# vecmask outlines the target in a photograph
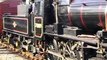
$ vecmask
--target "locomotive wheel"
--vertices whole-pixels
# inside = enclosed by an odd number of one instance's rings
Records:
[[[48,49],[55,52],[58,52],[58,45],[56,40],[54,38],[53,41],[50,45],[48,45],[49,48]],[[58,57],[53,55],[49,53],[47,53],[46,58],[46,60],[59,60],[59,58]]]
[[[1,38],[1,42],[4,42],[4,35],[2,35]]]
[[[53,51],[58,52],[58,45],[56,40],[55,39],[48,45],[48,49]]]
[[[1,40],[2,42],[6,42],[8,37],[7,38],[6,34],[5,34],[1,36]]]
[[[53,40],[53,44],[56,52],[58,52],[58,45],[56,40],[54,38]]]
[[[23,37],[22,44],[22,51],[24,52],[28,52],[29,50],[29,46],[31,45],[29,45],[31,41],[31,39],[30,41],[28,37]]]
[[[58,44],[61,52],[61,56],[62,55],[66,58],[64,59],[68,58],[76,60],[83,60],[83,54],[81,49],[79,45],[78,47],[78,44],[74,42],[69,41],[67,42],[62,41]]]
[[[9,44],[9,39],[10,41],[11,34],[10,34],[6,32],[4,32],[0,37],[1,37],[1,41],[7,44]]]
[[[81,58],[81,52],[76,50],[73,52],[75,52],[77,60],[84,60],[82,59]]]
[[[11,40],[11,44],[15,47],[13,48],[19,48],[20,46],[19,47],[20,42],[19,42],[17,37],[13,37]]]

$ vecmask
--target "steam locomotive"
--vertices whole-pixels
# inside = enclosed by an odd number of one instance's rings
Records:
[[[106,29],[107,31],[107,23],[106,25],[107,18],[106,20],[107,7],[106,5],[107,1],[105,0],[100,1],[96,0],[93,1],[91,0],[82,1],[82,0],[59,0],[34,0],[30,1],[22,0],[22,2],[17,8],[17,15],[9,15],[7,14],[3,16],[3,34],[1,37],[2,41],[4,42],[8,42],[8,43],[13,45],[15,49],[16,48],[20,48],[20,49],[25,52],[28,51],[34,54],[35,55],[41,53],[47,52],[49,54],[45,54],[47,60],[58,60],[62,59],[67,60],[73,59],[80,60],[97,59],[96,58],[102,59],[106,59],[107,57],[107,43],[106,39],[107,35]]]

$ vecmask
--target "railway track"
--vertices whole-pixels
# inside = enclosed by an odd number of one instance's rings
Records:
[[[33,54],[28,52],[23,52],[18,49],[13,48],[13,46],[11,45],[9,45],[5,43],[2,43],[0,40],[0,60],[44,60],[43,57],[44,56],[39,55],[33,56]]]
[[[12,52],[11,52],[5,48],[0,47],[0,60],[29,60],[18,55],[16,54],[18,53]]]

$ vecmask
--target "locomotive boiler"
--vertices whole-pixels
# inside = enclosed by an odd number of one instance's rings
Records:
[[[102,30],[102,29],[106,30],[106,9],[107,11],[106,7],[107,9],[106,5],[106,1],[101,1],[91,2],[87,1],[89,2],[85,1],[87,2],[82,2],[78,3],[74,1],[74,2],[71,3],[70,6],[63,5],[59,5],[59,12],[58,13],[59,23],[62,23],[66,25],[67,26],[72,26],[70,27],[75,26],[83,30],[88,31],[92,31],[94,33],[95,31],[95,34],[98,30]]]

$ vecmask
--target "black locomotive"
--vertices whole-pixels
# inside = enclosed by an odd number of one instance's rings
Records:
[[[73,0],[33,0],[29,3],[25,3],[25,1],[23,1],[23,3],[19,5],[18,4],[18,9],[17,15],[4,15],[3,20],[3,29],[4,35],[3,33],[2,40],[3,42],[7,40],[8,40],[10,44],[11,44],[16,48],[21,48],[21,50],[26,51],[32,52],[34,55],[45,51],[47,52],[46,57],[47,60],[57,60],[61,59],[68,60],[72,59],[83,60],[94,59],[98,58],[105,59],[107,58],[106,49],[107,51],[107,43],[106,39],[107,35],[107,23],[106,25],[107,17],[106,19],[107,11],[107,2],[106,0],[98,1],[97,0],[93,1],[89,0],[85,1],[79,0],[81,1]],[[18,46],[17,44],[18,42]]]

